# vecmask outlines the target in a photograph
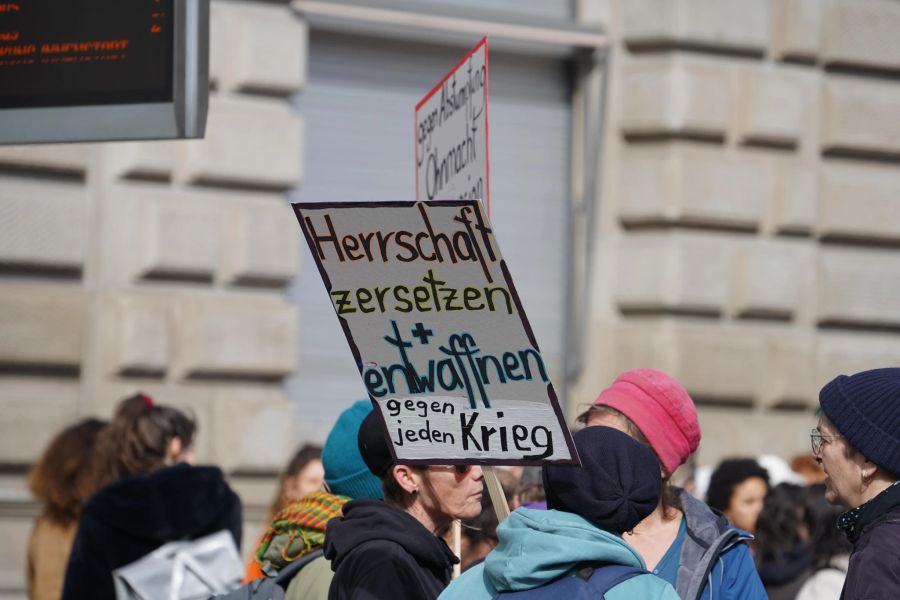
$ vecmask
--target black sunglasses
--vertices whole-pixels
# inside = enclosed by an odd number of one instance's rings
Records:
[[[468,465],[461,464],[457,465],[431,465],[430,468],[440,467],[442,468],[452,468],[456,474],[461,476],[468,474],[471,469],[473,465]]]

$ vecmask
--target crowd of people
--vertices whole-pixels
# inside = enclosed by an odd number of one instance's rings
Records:
[[[685,600],[864,600],[900,597],[900,368],[884,368],[835,378],[821,390],[809,455],[794,457],[789,467],[768,457],[724,458],[706,479],[692,465],[702,436],[695,406],[687,391],[670,376],[651,368],[621,373],[576,420],[580,427],[572,436],[582,464],[495,469],[511,514],[500,522],[485,488],[480,465],[410,465],[395,461],[371,401],[359,400],[341,414],[321,447],[306,445],[288,460],[267,518],[268,527],[255,539],[243,582],[247,598],[266,581],[279,584],[289,600],[472,600],[496,598],[582,598]],[[86,419],[57,433],[29,475],[30,489],[43,505],[28,547],[28,595],[32,600],[121,599],[118,573],[171,543],[199,540],[223,530],[236,549],[241,543],[242,504],[218,467],[194,465],[195,418],[183,411],[138,394],[121,401],[110,421]],[[461,522],[461,542],[451,551],[451,523]]]

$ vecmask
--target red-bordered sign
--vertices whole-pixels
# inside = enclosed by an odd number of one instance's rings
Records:
[[[443,199],[482,200],[490,213],[488,92],[488,39],[486,36],[468,52],[425,96],[414,108],[414,141],[416,176],[416,198],[420,201]]]

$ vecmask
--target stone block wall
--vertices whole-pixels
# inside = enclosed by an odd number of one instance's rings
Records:
[[[699,462],[712,463],[726,455],[771,452],[787,456],[806,451],[819,387],[837,374],[900,363],[900,151],[900,3],[890,0],[584,0],[580,5],[582,21],[604,25],[613,39],[600,203],[586,368],[575,390],[575,404],[581,409],[621,370],[649,365],[668,371],[684,383],[698,403],[704,435]]]
[[[283,3],[215,0],[212,4],[211,93],[206,138],[202,140],[0,147],[0,396],[5,416],[0,422],[0,537],[15,542],[0,562],[0,598],[24,598],[24,552],[30,520],[38,511],[24,484],[24,472],[62,425],[92,414],[108,418],[117,400],[138,389],[193,412],[199,420],[198,461],[218,464],[230,474],[244,501],[247,545],[254,543],[275,478],[256,479],[254,473],[271,474],[282,466],[298,441],[294,435],[295,409],[283,395],[282,379],[295,370],[299,316],[282,291],[299,270],[299,232],[284,192],[303,183],[304,121],[290,108],[289,97],[302,89],[306,77],[307,28]]]

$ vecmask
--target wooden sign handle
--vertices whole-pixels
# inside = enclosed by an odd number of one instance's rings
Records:
[[[498,520],[498,524],[508,517],[510,513],[509,506],[494,467],[492,466],[483,466],[484,482],[487,489]]]
[[[461,521],[458,519],[454,519],[451,526],[452,544],[452,550],[457,557],[461,558]],[[457,562],[453,567],[452,579],[456,579],[461,573],[461,563]]]

